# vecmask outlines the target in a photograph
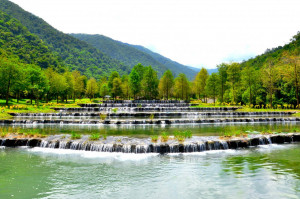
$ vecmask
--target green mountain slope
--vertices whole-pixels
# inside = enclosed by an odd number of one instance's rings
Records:
[[[46,68],[52,66],[61,69],[62,65],[62,62],[59,57],[52,53],[44,43],[35,35],[29,32],[26,27],[23,26],[19,21],[0,11],[0,48],[3,53],[10,55],[15,55],[19,57],[19,59],[25,63],[38,65],[43,68]]]
[[[300,49],[300,32],[298,32],[291,40],[291,42],[283,46],[281,46],[271,49],[267,49],[265,53],[262,54],[248,60],[242,63],[241,64],[242,67],[246,65],[248,65],[252,66],[257,69],[258,69],[264,65],[267,61],[267,60],[272,59],[274,63],[275,64],[279,62],[284,53],[290,54],[291,53],[298,54],[299,57]]]
[[[149,55],[132,47],[127,44],[123,43],[101,35],[76,34],[69,34],[72,36],[80,40],[87,42],[111,57],[118,60],[131,67],[131,68],[136,65],[136,64],[141,63],[145,66],[151,65],[158,73],[161,76],[167,69],[165,66],[157,61]]]
[[[69,35],[63,33],[55,29],[43,20],[40,18],[35,16],[19,7],[19,6],[9,1],[5,0],[0,0],[0,10],[17,19],[32,33],[35,34],[47,44],[50,49],[60,56],[67,67],[72,70],[76,69],[84,73],[85,75],[98,77],[101,75],[106,75],[110,74],[110,72],[115,70],[122,74],[129,72],[129,67],[122,63],[118,61],[111,58],[92,46]]]
[[[185,73],[186,75],[190,80],[194,79],[197,73],[196,71],[192,69],[187,66],[181,64],[163,56],[148,49],[142,46],[136,45],[130,45],[137,49],[142,51],[148,54],[154,58],[154,59],[163,64],[169,69],[177,75],[180,73]]]
[[[113,58],[123,62],[128,65],[133,66],[137,64],[137,63],[141,63],[146,66],[151,65],[154,69],[158,71],[159,75],[163,74],[163,72],[169,69],[176,75],[180,73],[185,73],[189,79],[193,79],[196,75],[196,71],[188,67],[171,60],[157,53],[155,53],[148,49],[141,46],[132,45],[111,39],[111,38],[100,35],[76,34],[70,34],[73,36],[92,45]]]

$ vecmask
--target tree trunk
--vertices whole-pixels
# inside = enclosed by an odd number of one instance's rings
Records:
[[[32,106],[33,94],[33,89],[31,89],[31,104]]]
[[[10,77],[9,79],[7,88],[6,99],[6,105],[8,105],[9,96],[10,84]]]

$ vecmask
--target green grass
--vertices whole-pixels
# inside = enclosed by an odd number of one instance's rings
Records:
[[[117,113],[118,109],[119,108],[114,108],[113,107],[112,112]]]
[[[71,139],[80,139],[82,136],[81,135],[74,132],[72,132],[71,137]]]
[[[99,140],[100,136],[99,134],[91,134],[89,138],[89,140],[90,140],[94,141]]]
[[[154,135],[152,136],[151,137],[151,141],[153,142],[157,142],[159,137],[158,135]]]
[[[186,141],[184,140],[187,138],[191,138],[192,136],[192,132],[190,131],[185,131],[179,132],[180,131],[174,133],[174,138],[180,142]]]
[[[101,120],[105,120],[107,116],[108,115],[104,114],[100,113],[99,115]]]
[[[169,135],[165,132],[164,131],[161,135],[161,141],[163,142],[167,142],[169,139]]]

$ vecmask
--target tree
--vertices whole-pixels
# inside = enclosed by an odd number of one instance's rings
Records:
[[[130,88],[129,87],[129,76],[127,75],[123,75],[122,78],[122,84],[121,88],[122,86],[122,91],[124,98],[129,99]]]
[[[109,90],[108,85],[107,83],[103,83],[100,89],[100,96],[104,98],[104,96],[108,95],[109,94]]]
[[[122,86],[121,88],[122,82],[120,78],[114,78],[113,82],[113,86],[111,92],[114,99],[118,96],[121,96],[122,94]]]
[[[144,94],[144,97],[147,99],[154,99],[157,97],[158,93],[158,84],[159,82],[156,71],[153,70],[151,66],[149,66],[145,68],[144,74],[142,82],[142,86]]]
[[[194,81],[194,86],[195,92],[198,97],[198,99],[200,99],[202,95],[205,99],[205,90],[206,82],[208,78],[209,75],[206,69],[204,68],[202,68],[197,74]]]
[[[271,107],[273,107],[273,95],[275,91],[276,89],[277,91],[276,82],[278,81],[279,77],[278,69],[275,64],[274,66],[273,60],[269,60],[263,67],[261,70],[261,77],[263,85],[266,89],[269,95],[270,103]]]
[[[84,83],[84,81],[85,77],[81,75],[79,71],[76,70],[72,72],[72,75],[74,79],[74,88],[73,93],[74,91],[73,95],[74,101],[75,103],[76,97],[80,97],[82,93],[84,93],[85,88]]]
[[[174,78],[171,71],[169,70],[168,70],[162,75],[164,76],[160,79],[159,86],[159,92],[162,97],[167,99],[168,100],[172,92],[172,90],[174,83]]]
[[[189,83],[185,74],[181,73],[180,73],[176,79],[175,77],[174,89],[175,95],[177,98],[181,98],[183,101],[184,99],[188,100],[189,96]]]
[[[130,90],[133,95],[133,96],[135,100],[140,91],[141,87],[140,82],[141,84],[141,80],[140,76],[137,71],[133,68],[129,76],[129,84]]]
[[[8,105],[9,95],[11,87],[14,86],[14,85],[19,78],[20,74],[21,74],[21,70],[19,66],[18,61],[17,59],[9,59],[0,57],[0,69],[1,87],[3,88],[6,98],[6,105]]]
[[[98,91],[98,86],[96,80],[93,78],[92,78],[88,80],[87,83],[86,95],[90,98],[91,101],[92,97],[93,99],[95,95]]]
[[[231,101],[232,103],[236,103],[237,101],[237,95],[238,85],[240,81],[240,65],[237,63],[233,63],[229,65],[227,71],[228,84],[231,86],[231,95],[232,93]]]
[[[108,86],[111,91],[113,87],[113,80],[116,78],[120,78],[119,73],[115,71],[113,71],[110,76],[108,80]]]
[[[242,84],[246,91],[249,91],[249,105],[253,104],[253,94],[256,87],[257,89],[258,79],[258,74],[256,70],[252,67],[248,65],[245,66],[242,71],[241,80]]]
[[[212,73],[207,80],[207,81],[205,89],[208,96],[213,98],[214,104],[215,106],[215,101],[218,91],[219,81],[219,77],[216,73]]]
[[[224,101],[224,94],[226,89],[227,75],[227,71],[228,65],[224,63],[221,64],[217,66],[218,70],[219,79],[220,81],[219,80],[220,85],[220,89],[221,103],[225,102]]]
[[[31,92],[31,105],[33,97],[35,97],[36,105],[39,106],[39,99],[42,94],[43,93],[48,91],[49,87],[49,83],[46,77],[46,76],[39,66],[35,65],[27,65],[27,68],[26,68],[28,76],[29,84],[29,88]]]
[[[136,71],[139,75],[140,79],[142,80],[144,75],[145,69],[145,67],[140,63],[138,63],[138,64],[134,66],[132,70],[135,69],[133,70],[137,70]]]
[[[69,97],[70,99],[71,97],[74,92],[74,88],[75,82],[74,77],[71,72],[67,71],[63,74],[63,75],[66,81],[66,83],[65,96],[66,104],[68,101],[68,95]]]
[[[59,96],[60,96],[64,95],[68,86],[67,81],[64,75],[58,73],[51,68],[47,68],[45,71],[45,74],[48,80],[49,84],[49,89],[47,93],[47,99],[49,98],[49,94],[51,96],[55,96],[58,104],[58,100]]]
[[[297,101],[297,105],[299,108],[299,98],[300,82],[299,77],[300,79],[300,55],[294,54],[290,55],[286,53],[285,53],[281,59],[281,66],[282,64],[281,70],[282,68],[281,72],[283,75],[285,81],[289,84],[294,86],[295,88],[295,93]]]

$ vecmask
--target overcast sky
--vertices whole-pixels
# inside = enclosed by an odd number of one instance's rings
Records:
[[[141,45],[183,64],[198,67],[214,68],[222,62],[241,61],[262,53],[267,49],[288,43],[293,35],[300,31],[300,0],[11,0],[26,10],[42,18],[55,28],[66,33],[78,33],[101,34],[126,43]]]

